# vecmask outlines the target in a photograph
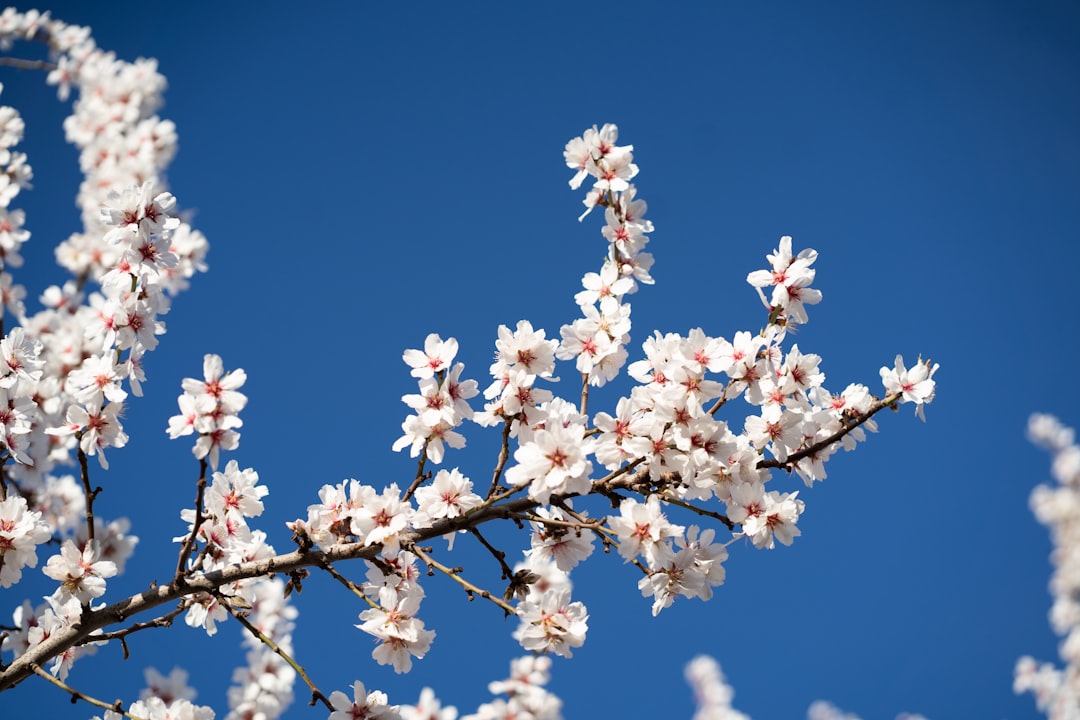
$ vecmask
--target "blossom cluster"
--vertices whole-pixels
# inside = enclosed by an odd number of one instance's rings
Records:
[[[10,271],[23,265],[19,247],[30,239],[24,212],[12,205],[33,176],[27,157],[16,149],[25,128],[17,110],[0,106],[0,326],[8,329],[0,341],[0,424],[0,446],[15,463],[5,466],[0,499],[0,586],[9,587],[20,578],[22,568],[37,565],[36,548],[51,538],[57,550],[42,569],[59,587],[38,606],[25,601],[14,613],[15,630],[5,636],[2,648],[18,657],[58,632],[68,632],[106,591],[106,579],[121,573],[137,542],[125,517],[110,521],[91,511],[93,496],[84,463],[80,480],[57,469],[92,455],[107,469],[106,449],[122,447],[129,441],[121,420],[128,394],[141,395],[145,354],[156,347],[172,295],[186,288],[194,273],[205,269],[206,240],[178,218],[175,199],[164,184],[164,171],[176,150],[174,124],[155,115],[166,83],[151,59],[128,63],[96,47],[87,28],[65,24],[42,12],[7,9],[0,13],[0,49],[9,50],[17,42],[31,41],[48,47],[50,68],[48,83],[56,85],[62,101],[76,90],[71,116],[64,123],[66,138],[78,148],[83,179],[77,198],[84,227],[59,245],[56,258],[75,279],[46,288],[40,299],[43,309],[28,315],[24,291]],[[81,644],[52,659],[51,671],[64,677],[76,657],[94,648]]]
[[[207,458],[210,467],[217,469],[221,450],[235,450],[239,442],[239,433],[235,430],[243,425],[238,415],[247,402],[247,397],[238,391],[246,381],[246,373],[241,369],[225,372],[222,359],[216,354],[206,354],[203,365],[204,379],[184,378],[182,385],[185,392],[177,399],[181,414],[171,417],[167,431],[171,439],[197,433],[198,438],[193,449],[194,456],[200,460]]]
[[[379,641],[371,656],[381,665],[392,665],[397,673],[408,672],[412,666],[412,657],[423,658],[430,648],[436,632],[424,628],[424,622],[416,617],[424,592],[418,581],[419,574],[415,565],[415,555],[404,550],[381,567],[369,561],[368,581],[365,585],[365,597],[374,594],[378,602],[358,616],[362,623],[356,626]]]
[[[270,492],[252,468],[241,470],[236,460],[230,460],[222,472],[214,472],[202,500],[202,507],[184,509],[179,516],[189,525],[186,533],[173,539],[182,544],[181,557],[185,573],[216,571],[231,565],[273,557],[275,552],[262,530],[249,528],[248,519],[260,516],[264,510],[262,499]],[[183,393],[177,400],[182,414],[170,418],[168,432],[172,440],[198,432],[193,454],[215,469],[221,450],[235,450],[239,442],[240,413],[248,399],[240,390],[247,378],[242,368],[226,372],[221,357],[209,353],[204,359],[203,380],[185,378],[182,382]],[[221,586],[216,593],[200,592],[185,599],[187,626],[203,628],[208,635],[215,635],[218,623],[241,611],[250,623],[284,653],[292,652],[292,633],[297,611],[288,601],[283,580],[264,576]],[[296,671],[264,641],[252,635],[244,635],[247,665],[236,668],[228,695],[231,720],[255,717],[278,718],[292,702]],[[188,559],[193,550],[196,558]]]
[[[228,690],[229,713],[225,720],[245,720],[251,718],[270,720],[280,717],[292,703],[296,671],[276,652],[267,644],[251,634],[245,634],[243,640],[246,651],[246,665],[235,667],[232,677],[233,684]],[[287,599],[284,582],[279,578],[259,580],[251,588],[252,599],[247,620],[284,653],[291,655],[293,651],[292,635],[298,611]]]
[[[214,720],[215,714],[211,707],[195,705],[196,691],[187,685],[188,673],[180,668],[174,668],[168,676],[163,676],[155,668],[147,668],[144,673],[147,686],[140,694],[139,700],[131,704],[127,710],[128,715],[148,720]],[[114,710],[106,710],[103,720],[122,720],[126,716]],[[99,716],[91,720],[102,720]]]
[[[636,198],[636,187],[628,181],[638,175],[638,167],[633,161],[632,146],[617,146],[618,127],[609,123],[598,129],[594,127],[568,142],[564,151],[565,164],[578,171],[569,183],[576,190],[587,176],[595,179],[585,199],[586,215],[593,207],[604,207],[605,223],[602,233],[609,245],[605,261],[599,273],[588,272],[581,281],[585,289],[574,296],[584,316],[560,329],[561,341],[556,352],[558,359],[574,360],[576,369],[592,385],[601,386],[616,376],[628,357],[625,345],[630,339],[630,305],[623,302],[623,297],[636,291],[638,283],[651,284],[655,282],[649,273],[653,263],[652,255],[643,251],[654,228],[652,223],[644,218],[647,208],[645,201]]]
[[[506,700],[499,698],[490,703],[481,704],[476,713],[464,716],[461,720],[510,720],[514,718],[531,718],[535,720],[562,720],[562,701],[545,687],[550,680],[551,659],[545,656],[525,656],[511,661],[511,670],[509,679],[490,683],[489,690],[494,694],[505,694]]]
[[[1033,490],[1030,500],[1031,508],[1038,521],[1049,528],[1054,548],[1050,556],[1054,567],[1049,587],[1054,597],[1049,621],[1056,633],[1064,638],[1059,647],[1063,667],[1059,669],[1050,663],[1040,663],[1026,655],[1016,664],[1014,686],[1016,692],[1032,692],[1038,708],[1052,720],[1074,720],[1080,717],[1080,445],[1076,442],[1074,430],[1065,426],[1055,417],[1037,413],[1029,419],[1028,435],[1032,442],[1048,451],[1052,457],[1051,472],[1057,484],[1053,486],[1040,484]]]
[[[418,459],[414,481],[379,488],[354,479],[323,485],[305,518],[290,523],[303,565],[317,565],[311,549],[364,558],[367,573],[360,585],[337,575],[365,604],[356,627],[376,639],[373,660],[403,673],[430,650],[435,634],[420,618],[422,565],[430,576],[437,570],[519,619],[513,635],[530,656],[513,662],[510,679],[490,685],[493,693],[506,694],[463,720],[521,717],[560,719],[562,703],[546,689],[552,654],[568,657],[586,641],[589,611],[572,597],[571,573],[600,544],[640,571],[636,585],[656,615],[680,597],[708,600],[726,577],[727,546],[714,527],[673,521],[679,511],[713,519],[758,549],[793,543],[805,505],[798,492],[773,481],[771,469],[793,470],[808,487],[826,477],[824,464],[839,448],[854,449],[878,410],[912,402],[919,416],[934,397],[936,365],[921,360],[908,370],[901,356],[881,372],[883,398],[854,383],[836,395],[825,388],[820,356],[784,342],[818,301],[814,250],[793,251],[791,237],[782,237],[766,268],[746,276],[768,311],[764,328],[724,338],[694,328],[685,335],[656,333],[642,343],[642,358],[630,363],[630,295],[653,281],[648,210],[632,182],[639,173],[631,145],[618,146],[618,127],[608,123],[568,142],[563,154],[576,190],[590,177],[583,216],[603,207],[605,258],[598,272],[586,273],[575,299],[580,315],[552,337],[526,320],[499,329],[482,411],[468,402],[480,394],[478,382],[464,378],[457,340],[433,334],[402,356],[420,387],[402,398],[410,412],[393,447]],[[176,149],[175,127],[156,115],[165,83],[152,59],[126,63],[97,49],[87,29],[60,23],[44,13],[7,10],[0,14],[0,49],[26,39],[49,46],[50,78],[62,99],[78,91],[64,132],[80,152],[82,229],[60,244],[56,258],[76,279],[43,292],[43,310],[29,317],[9,269],[20,266],[19,246],[29,238],[24,215],[9,205],[32,176],[26,157],[14,150],[24,131],[17,111],[0,107],[0,312],[18,322],[0,341],[0,446],[12,463],[0,477],[0,587],[13,586],[49,540],[59,549],[42,568],[58,587],[39,607],[24,601],[1,645],[19,661],[54,636],[74,638],[135,546],[127,520],[98,520],[86,457],[108,468],[105,452],[130,441],[120,420],[129,395],[141,396],[146,354],[156,348],[172,298],[205,266],[206,240],[183,221],[163,174]],[[292,700],[297,664],[290,662],[296,610],[285,600],[305,576],[271,577],[277,554],[264,531],[250,527],[268,493],[255,471],[231,459],[219,473],[220,453],[238,448],[245,371],[226,372],[220,356],[207,354],[201,380],[187,378],[167,432],[173,439],[192,435],[200,470],[195,507],[183,510],[176,572],[163,591],[179,602],[172,614],[211,636],[230,615],[245,624],[246,665],[237,669],[229,694],[230,718],[278,718]],[[492,552],[509,584],[502,598],[469,582],[418,540],[455,536],[468,529]],[[357,681],[350,696],[339,691],[322,698],[333,720],[354,717],[456,720],[427,689],[416,706],[399,706]],[[502,429],[502,443],[491,484],[479,489],[460,468],[428,470],[465,445],[465,422]],[[128,711],[150,718],[209,718],[213,712],[195,705],[183,674],[148,676],[149,689]],[[530,545],[513,569],[475,526],[499,518],[530,530]],[[589,411],[589,392],[616,379],[624,369],[637,385],[605,411]],[[51,672],[63,679],[76,658],[103,640],[88,632],[47,658]],[[572,362],[580,381],[572,401],[555,395],[556,361]],[[700,662],[695,676],[702,687],[723,681]],[[233,578],[209,590],[187,584],[231,573]],[[78,458],[80,479],[54,471]],[[713,692],[709,702],[730,705],[730,695]]]
[[[215,472],[206,494],[205,506],[201,511],[194,508],[185,509],[179,515],[189,525],[186,534],[174,538],[174,542],[185,543],[181,552],[197,549],[196,559],[188,561],[187,571],[209,572],[222,569],[231,564],[274,556],[273,547],[267,544],[265,531],[250,529],[245,518],[258,516],[263,510],[261,499],[268,491],[266,487],[257,485],[258,475],[252,468],[241,470],[234,459],[226,465],[224,472]],[[226,598],[233,598],[246,607],[253,601],[254,582],[246,581],[221,587],[219,596],[204,592],[191,597],[186,616],[186,623],[193,627],[203,627],[209,636],[216,632],[216,623],[228,618],[228,610],[223,604]]]
[[[462,363],[453,363],[459,345],[453,338],[444,341],[435,333],[427,335],[423,350],[413,349],[405,351],[402,359],[412,367],[411,376],[419,378],[419,393],[403,396],[403,401],[416,413],[407,418],[402,425],[404,435],[393,444],[395,452],[409,446],[411,456],[416,457],[422,453],[435,464],[442,463],[446,446],[459,449],[465,446],[465,438],[453,429],[474,416],[467,401],[478,393],[476,380],[462,380],[460,376],[464,368]]]
[[[328,720],[355,720],[360,717],[369,720],[458,720],[458,710],[452,706],[443,707],[432,689],[428,687],[423,688],[416,705],[390,705],[385,693],[375,690],[368,692],[361,680],[353,683],[353,695],[351,700],[344,692],[334,690],[329,699],[333,709]]]
[[[422,658],[429,649],[435,633],[426,629],[417,615],[424,591],[420,584],[415,553],[400,548],[400,536],[413,527],[427,527],[438,519],[458,516],[464,509],[479,504],[479,498],[470,492],[471,483],[456,470],[452,472],[440,471],[436,482],[416,495],[421,504],[419,510],[414,509],[410,501],[403,498],[396,484],[391,484],[380,493],[352,478],[335,486],[324,485],[319,494],[321,503],[309,506],[307,520],[297,520],[289,524],[295,535],[326,550],[340,543],[355,543],[365,546],[378,546],[381,554],[378,563],[368,561],[368,580],[362,594],[371,607],[360,614],[358,628],[379,640],[371,656],[380,664],[392,665],[397,673],[411,670],[412,657]]]
[[[420,459],[416,482],[403,493],[395,483],[380,491],[353,479],[322,487],[306,518],[290,525],[300,538],[325,550],[348,543],[377,549],[363,597],[372,607],[361,614],[359,627],[380,640],[373,657],[403,672],[428,651],[433,635],[416,617],[422,597],[410,537],[440,523],[451,540],[457,524],[491,503],[523,492],[530,501],[531,548],[514,568],[506,599],[517,597],[515,637],[525,650],[568,656],[584,643],[589,621],[585,605],[572,599],[571,569],[591,554],[597,536],[644,572],[637,585],[656,615],[680,596],[707,600],[726,577],[727,544],[717,540],[716,529],[672,523],[668,516],[670,504],[722,518],[734,534],[763,549],[793,542],[805,504],[797,492],[770,489],[771,467],[790,467],[809,485],[826,477],[824,463],[841,447],[850,450],[876,428],[871,416],[883,407],[913,402],[919,411],[934,398],[934,366],[921,361],[909,372],[900,357],[880,374],[887,394],[879,400],[864,385],[852,384],[836,395],[825,388],[820,356],[782,345],[792,327],[807,322],[806,307],[822,297],[812,285],[816,251],[793,252],[790,236],[768,257],[771,269],[752,272],[747,281],[759,291],[769,311],[769,322],[759,333],[737,332],[730,341],[695,328],[686,336],[657,333],[644,341],[644,356],[626,369],[638,385],[616,404],[615,413],[584,411],[588,388],[610,380],[625,362],[630,310],[623,297],[651,278],[638,270],[652,263],[641,252],[654,226],[643,219],[645,207],[628,181],[639,172],[628,147],[616,147],[617,128],[608,124],[568,143],[566,159],[579,172],[572,185],[591,175],[596,179],[585,204],[605,207],[608,256],[600,274],[586,276],[577,299],[586,316],[552,340],[526,320],[499,329],[484,410],[475,414],[467,401],[477,394],[475,381],[463,380],[457,340],[429,334],[422,349],[405,350],[403,358],[421,387],[401,400],[412,410],[394,447]],[[504,426],[504,454],[486,499],[459,470],[424,473],[425,462],[443,463],[447,448],[462,448],[465,438],[456,430],[468,418],[482,426]],[[578,407],[539,384],[555,382],[555,363],[572,359],[582,377],[582,404]],[[600,493],[619,498],[616,512],[597,518],[574,508],[569,498]],[[740,395],[751,410],[740,426],[717,413]],[[701,510],[714,498],[723,503],[725,514]],[[593,477],[598,464],[609,474]]]

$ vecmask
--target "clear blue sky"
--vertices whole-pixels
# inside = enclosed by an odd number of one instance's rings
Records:
[[[1032,698],[1012,695],[1012,668],[1020,654],[1056,660],[1056,641],[1048,627],[1049,541],[1028,510],[1028,492],[1049,475],[1047,460],[1022,437],[1029,413],[1046,410],[1078,425],[1076,281],[1080,219],[1080,11],[1064,2],[1010,2],[597,4],[563,3],[393,4],[53,3],[55,17],[92,27],[99,45],[127,58],[155,56],[170,85],[163,114],[178,125],[181,150],[169,173],[173,192],[211,242],[210,271],[176,301],[161,348],[149,358],[146,396],[127,410],[131,448],[112,452],[97,512],[132,517],[142,542],[124,580],[109,584],[113,600],[169,576],[181,509],[192,502],[197,468],[187,439],[169,443],[164,431],[183,377],[199,374],[203,353],[215,352],[250,375],[239,464],[254,467],[272,491],[260,522],[280,551],[290,546],[283,522],[302,515],[321,485],[353,476],[375,485],[412,478],[414,461],[389,451],[407,411],[399,396],[416,390],[400,355],[432,332],[459,338],[468,373],[484,383],[498,325],[529,319],[552,334],[575,317],[580,275],[598,269],[604,250],[597,217],[577,224],[581,194],[568,190],[562,145],[593,123],[616,122],[637,153],[639,192],[650,204],[656,284],[633,297],[634,349],[653,330],[723,334],[761,327],[761,305],[744,280],[785,233],[820,252],[816,284],[825,296],[798,337],[800,349],[821,354],[830,389],[861,381],[878,389],[878,370],[899,352],[940,362],[938,397],[920,424],[907,406],[859,451],[833,460],[826,482],[802,494],[808,505],[795,546],[768,552],[733,544],[727,581],[711,602],[681,601],[655,619],[620,558],[597,556],[574,574],[575,594],[591,608],[589,639],[572,661],[555,661],[552,688],[566,701],[565,717],[690,718],[693,704],[681,670],[695,653],[713,654],[736,688],[736,706],[756,718],[799,718],[820,697],[871,720],[910,711],[941,718],[1036,718]],[[313,582],[298,599],[297,657],[327,694],[360,679],[405,704],[431,684],[443,700],[471,713],[519,650],[499,612],[432,577],[422,616],[439,633],[429,656],[404,677],[370,660],[371,640],[352,626],[362,608],[336,586]],[[75,229],[76,153],[59,144],[61,111],[41,75],[4,69],[2,101],[22,110],[36,189],[19,197],[33,235],[19,279],[33,296],[64,278],[51,261],[54,243]],[[183,626],[131,638],[132,660],[110,647],[76,665],[71,683],[106,698],[135,699],[144,665],[188,668],[204,702],[223,714],[231,667],[244,661],[234,622],[211,640]],[[3,717],[90,717],[36,678],[0,698]],[[475,429],[468,450],[447,459],[473,478],[490,474],[499,437]],[[497,586],[495,563],[464,541],[459,562],[479,585]],[[51,591],[43,581],[0,592],[2,607]],[[325,717],[299,700],[287,718]]]

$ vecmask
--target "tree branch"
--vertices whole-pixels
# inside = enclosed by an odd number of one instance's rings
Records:
[[[493,472],[492,482],[489,490],[485,499],[491,499],[495,494],[498,488],[502,473],[509,456],[509,437],[512,426],[513,418],[505,418],[502,433],[501,446],[496,466]]]
[[[16,685],[34,672],[33,668],[73,647],[93,632],[164,604],[198,592],[215,592],[222,586],[242,580],[280,573],[288,573],[302,567],[318,566],[349,559],[374,559],[381,550],[381,545],[365,545],[350,543],[336,545],[324,550],[300,550],[266,559],[235,564],[221,570],[175,578],[171,583],[153,588],[103,608],[85,613],[78,624],[55,631],[41,643],[29,649],[0,672],[0,692]],[[401,545],[415,544],[462,529],[470,530],[499,561],[505,578],[513,578],[513,571],[505,562],[505,554],[490,545],[476,529],[482,523],[529,511],[541,504],[528,497],[508,497],[522,489],[518,488],[502,498],[497,496],[484,505],[458,518],[441,520],[428,528],[402,534]],[[881,410],[894,404],[901,396],[894,394],[874,403],[869,410],[832,435],[792,455],[783,463],[772,459],[759,461],[758,468],[787,467],[839,440]],[[643,483],[648,483],[648,468],[638,468],[647,458],[640,458],[593,482],[590,494],[609,494],[619,489],[644,492]],[[552,496],[551,503],[556,505],[564,496]]]
[[[757,465],[758,469],[771,468],[782,468],[790,470],[801,459],[812,456],[821,450],[837,442],[856,428],[860,426],[884,408],[893,406],[900,397],[902,393],[895,393],[873,403],[867,411],[854,419],[851,423],[846,425],[831,435],[803,449],[789,455],[786,460],[766,459],[759,461]]]
[[[165,604],[199,592],[213,593],[223,586],[243,580],[280,573],[287,574],[299,568],[317,566],[344,560],[375,558],[382,549],[381,545],[362,545],[358,543],[337,544],[325,550],[296,551],[270,558],[234,564],[220,570],[180,577],[167,584],[154,587],[108,606],[84,613],[77,624],[55,630],[39,644],[30,648],[0,672],[0,692],[16,685],[34,673],[33,666],[42,664],[71,648],[96,631]],[[467,525],[478,525],[488,521],[505,517],[508,512],[522,512],[536,507],[539,503],[527,497],[518,497],[501,504],[489,506],[471,514]],[[459,518],[442,520],[431,527],[401,535],[401,544],[422,542],[463,528]]]
[[[143,718],[131,714],[125,710],[120,700],[110,704],[81,692],[73,688],[44,670],[38,664],[32,664],[32,671],[71,695],[72,703],[80,700],[90,704],[122,715],[130,720],[144,720]]]
[[[414,553],[429,567],[429,575],[434,573],[431,568],[439,570],[463,587],[470,600],[476,595],[491,601],[502,609],[507,616],[516,615],[516,609],[487,591],[465,580],[460,574],[461,568],[449,568],[434,559],[415,544],[407,548]]]
[[[200,461],[200,470],[195,501],[195,515],[191,532],[185,541],[179,554],[175,576],[179,579],[185,572],[185,564],[195,544],[199,530],[204,519],[203,514],[204,495],[207,481],[206,474],[208,467],[207,460],[203,457]]]
[[[40,70],[50,72],[57,69],[57,65],[48,61],[38,60],[29,60],[20,58],[8,57],[0,57],[0,66],[5,66],[14,67],[19,69]]]
[[[302,667],[276,643],[252,624],[243,613],[231,605],[229,598],[218,595],[218,599],[221,605],[256,638],[292,667],[308,686],[312,694],[312,698],[308,705],[314,705],[317,701],[323,703],[332,713],[335,709],[324,694],[318,689]]]
[[[88,463],[87,457],[81,446],[82,430],[76,434],[77,442],[77,452],[80,469],[80,476],[85,496],[85,514],[87,526],[87,534],[88,544],[93,542],[95,538],[95,525],[93,509],[93,503],[97,495],[101,491],[100,487],[92,490],[90,486]]]

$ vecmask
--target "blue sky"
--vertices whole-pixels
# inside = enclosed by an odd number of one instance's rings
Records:
[[[816,285],[825,295],[798,336],[800,349],[821,354],[830,389],[859,381],[878,389],[878,368],[900,353],[939,361],[938,396],[921,424],[908,407],[880,418],[881,432],[857,452],[833,459],[827,481],[800,495],[808,504],[795,545],[770,552],[733,544],[726,583],[709,603],[681,601],[654,619],[620,558],[598,556],[574,573],[575,595],[591,608],[589,638],[572,661],[555,661],[552,689],[565,700],[565,717],[691,717],[693,703],[681,669],[698,652],[714,655],[736,689],[736,707],[756,718],[802,718],[812,700],[824,698],[869,720],[911,710],[935,718],[1036,718],[1033,701],[1012,694],[1012,668],[1020,654],[1056,660],[1056,641],[1047,624],[1050,543],[1026,505],[1031,487],[1049,477],[1047,460],[1023,439],[1028,414],[1045,410],[1077,425],[1075,280],[1080,214],[1079,12],[1065,3],[737,3],[583,5],[574,3],[366,4],[68,3],[53,3],[54,17],[91,26],[99,45],[127,58],[155,56],[170,85],[163,114],[177,123],[181,150],[168,175],[173,191],[211,243],[210,272],[175,302],[161,348],[149,358],[146,396],[127,410],[131,447],[112,454],[97,512],[132,517],[143,541],[124,579],[110,584],[112,599],[167,577],[198,470],[187,440],[169,442],[164,431],[183,377],[198,375],[206,351],[247,372],[249,401],[237,461],[256,469],[271,491],[260,523],[280,551],[290,546],[283,522],[302,515],[322,484],[355,477],[375,485],[412,478],[414,461],[389,451],[407,411],[399,396],[416,390],[400,355],[432,332],[459,338],[468,373],[483,385],[498,326],[526,318],[553,333],[575,318],[580,276],[598,268],[605,248],[597,217],[578,224],[581,194],[568,190],[562,145],[594,123],[617,122],[642,171],[635,182],[650,208],[656,284],[633,297],[634,349],[653,330],[731,335],[762,324],[760,303],[744,279],[785,234],[820,252]],[[327,694],[360,679],[405,704],[430,684],[444,701],[471,713],[518,652],[502,614],[432,577],[423,618],[438,633],[433,650],[408,676],[374,665],[369,638],[351,626],[362,608],[337,587],[313,581],[298,599],[297,657]],[[3,101],[24,113],[36,190],[19,196],[33,234],[19,280],[33,296],[65,278],[52,262],[53,245],[76,228],[77,153],[60,143],[62,111],[40,75],[3,69]],[[71,684],[106,698],[135,699],[144,665],[188,668],[204,702],[223,712],[231,668],[243,661],[235,623],[210,640],[185,627],[133,637],[131,661],[111,647],[75,666]],[[91,712],[35,679],[0,697],[4,717],[90,717]],[[467,449],[446,461],[474,478],[491,472],[499,437],[474,428]],[[478,585],[498,586],[498,568],[464,542],[458,562]],[[0,592],[3,608],[51,590],[42,582]],[[323,717],[300,700],[287,718]],[[614,405],[615,393],[599,393],[590,408]],[[507,547],[524,547],[525,538],[506,534]]]

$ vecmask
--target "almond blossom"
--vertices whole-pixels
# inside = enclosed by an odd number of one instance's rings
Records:
[[[514,661],[510,678],[491,687],[507,695],[467,717],[560,718],[561,702],[545,690],[551,653],[568,657],[585,642],[590,614],[572,595],[571,571],[594,559],[596,540],[619,551],[654,616],[680,597],[708,600],[726,578],[727,547],[715,537],[720,525],[760,550],[793,543],[805,503],[774,468],[797,472],[809,484],[825,477],[824,465],[839,446],[854,447],[881,408],[914,401],[920,416],[936,391],[930,362],[881,370],[887,401],[852,383],[840,396],[825,390],[821,356],[783,348],[788,329],[807,321],[806,305],[818,303],[814,249],[794,252],[788,235],[768,258],[770,268],[747,276],[769,311],[762,331],[738,331],[728,340],[696,327],[686,336],[656,331],[639,350],[631,344],[631,295],[653,281],[647,206],[632,183],[640,174],[630,145],[618,146],[618,126],[606,124],[569,141],[563,154],[575,189],[592,177],[583,202],[587,212],[603,207],[602,260],[583,277],[569,317],[556,336],[526,320],[498,328],[483,412],[470,407],[480,386],[464,376],[457,339],[429,333],[420,348],[401,355],[417,385],[400,397],[410,410],[392,450],[409,449],[415,467],[379,488],[352,479],[321,487],[305,518],[288,523],[297,547],[279,555],[251,519],[262,516],[268,491],[256,471],[231,460],[217,473],[221,452],[238,449],[246,372],[226,369],[220,355],[205,354],[202,379],[186,378],[167,432],[172,439],[192,435],[200,472],[194,505],[180,510],[179,556],[149,591],[142,590],[128,605],[149,609],[169,601],[175,609],[157,618],[164,625],[183,612],[185,624],[213,635],[229,617],[243,618],[246,656],[227,695],[232,718],[278,718],[291,702],[298,665],[290,660],[294,610],[286,601],[312,570],[326,570],[367,604],[355,626],[377,640],[371,658],[403,674],[428,653],[436,633],[417,617],[425,592],[420,580],[438,572],[519,620],[513,636],[533,657]],[[165,82],[152,60],[124,63],[95,47],[87,32],[36,13],[0,13],[0,48],[22,38],[47,42],[52,58],[48,82],[79,94],[65,131],[78,148],[85,179],[77,197],[84,225],[57,248],[57,259],[77,279],[46,290],[41,313],[25,317],[24,292],[5,270],[20,265],[25,217],[10,205],[33,174],[25,156],[11,149],[23,137],[20,117],[0,107],[0,295],[17,324],[0,342],[0,420],[11,473],[0,485],[0,586],[10,587],[37,561],[36,548],[53,537],[61,546],[43,570],[61,586],[42,606],[20,605],[2,650],[16,657],[0,667],[5,688],[45,665],[60,678],[97,640],[85,627],[126,626],[110,610],[92,606],[135,547],[128,520],[97,520],[92,507],[97,494],[84,459],[127,444],[119,418],[129,394],[141,396],[147,353],[158,347],[173,296],[205,265],[206,240],[182,219],[163,172],[176,149],[175,126],[156,116]],[[457,715],[426,691],[415,708],[400,709],[356,681],[352,699],[339,690],[321,698],[333,720]],[[491,479],[478,489],[460,469],[432,471],[450,449],[464,448],[469,423],[502,429]],[[426,541],[459,529],[472,531],[499,563],[489,591],[478,564],[452,568]],[[206,718],[210,711],[192,704],[184,683],[157,677],[129,715]],[[513,569],[477,526],[500,519],[530,531],[529,548]],[[634,352],[626,375],[640,383],[600,411],[589,407],[609,398],[589,392],[617,379]],[[717,528],[688,528],[669,520],[682,512],[718,519]],[[353,583],[330,564],[361,558],[365,579]],[[78,454],[81,484],[50,473]],[[568,383],[557,385],[556,361],[574,364]],[[739,413],[728,401],[743,396],[744,421],[718,413]],[[1060,510],[1054,500],[1040,496],[1049,515]]]
[[[37,567],[37,546],[51,539],[52,533],[49,525],[43,521],[40,512],[29,510],[25,498],[13,496],[0,501],[0,587],[8,588],[20,581],[23,567]]]

